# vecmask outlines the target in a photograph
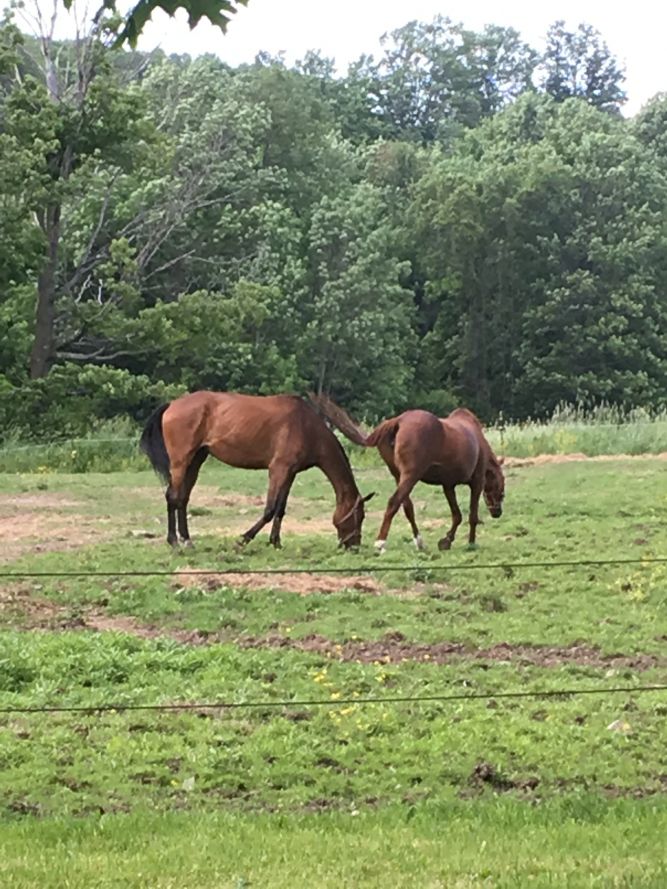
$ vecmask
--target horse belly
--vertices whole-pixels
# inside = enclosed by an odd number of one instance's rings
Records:
[[[248,469],[267,469],[271,458],[264,450],[246,441],[237,443],[233,441],[223,440],[225,441],[214,441],[207,445],[211,454],[220,461],[235,468]]]
[[[447,483],[445,476],[444,467],[435,465],[437,466],[431,466],[424,474],[421,478],[421,482],[431,485],[436,485],[440,486]]]
[[[466,484],[470,482],[476,465],[476,461],[471,460],[461,460],[454,458],[445,463],[432,464],[424,474],[421,480],[427,484],[451,487],[461,484]]]

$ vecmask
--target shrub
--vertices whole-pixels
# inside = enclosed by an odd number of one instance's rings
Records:
[[[0,386],[0,440],[51,441],[80,436],[87,436],[98,431],[99,421],[114,418],[125,418],[135,422],[142,422],[159,403],[170,400],[183,392],[180,387],[167,385],[162,382],[151,382],[147,376],[134,375],[125,370],[100,366],[66,364],[54,368],[46,377],[17,386]]]

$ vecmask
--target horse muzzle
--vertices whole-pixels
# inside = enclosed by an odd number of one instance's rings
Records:
[[[502,507],[498,506],[498,507],[489,508],[490,515],[494,518],[498,518],[502,516]]]
[[[343,549],[348,550],[358,549],[361,544],[361,535],[354,533],[343,538],[339,538],[338,547]]]

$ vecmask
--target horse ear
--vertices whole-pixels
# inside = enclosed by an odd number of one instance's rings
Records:
[[[365,503],[372,499],[375,495],[375,492],[371,492],[371,493],[362,498],[362,502]]]

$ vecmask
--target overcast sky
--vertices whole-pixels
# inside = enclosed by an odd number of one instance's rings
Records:
[[[249,0],[248,6],[235,16],[225,37],[205,22],[191,32],[163,13],[156,13],[141,43],[144,50],[159,45],[167,52],[213,52],[232,65],[252,60],[261,49],[274,54],[284,49],[288,61],[302,57],[308,49],[318,49],[335,60],[341,70],[363,53],[378,53],[380,35],[414,19],[429,21],[438,13],[476,30],[488,24],[512,26],[532,45],[539,47],[549,25],[560,17],[573,27],[583,21],[597,28],[627,70],[626,88],[629,96],[626,113],[633,113],[657,91],[667,91],[667,4],[662,0],[635,0],[626,4],[615,0],[503,0],[450,0],[444,3],[433,0],[366,0]]]
[[[288,63],[302,57],[308,49],[316,49],[335,59],[341,72],[363,53],[378,53],[380,35],[415,19],[429,22],[437,13],[479,30],[486,24],[512,26],[532,45],[539,49],[549,24],[563,18],[570,27],[585,21],[597,28],[627,71],[626,89],[629,98],[625,111],[631,115],[656,92],[667,91],[667,4],[662,0],[635,0],[625,4],[615,0],[503,0],[450,0],[446,3],[435,0],[263,0],[250,0],[233,19],[226,35],[204,22],[191,32],[182,14],[171,20],[164,12],[156,12],[138,46],[146,51],[160,45],[166,52],[190,53],[214,52],[231,65],[252,61],[258,52],[264,50],[274,54],[284,50]],[[121,9],[130,6],[130,0],[120,1]],[[50,0],[38,0],[45,8]],[[91,7],[99,5],[93,0],[87,0]]]

